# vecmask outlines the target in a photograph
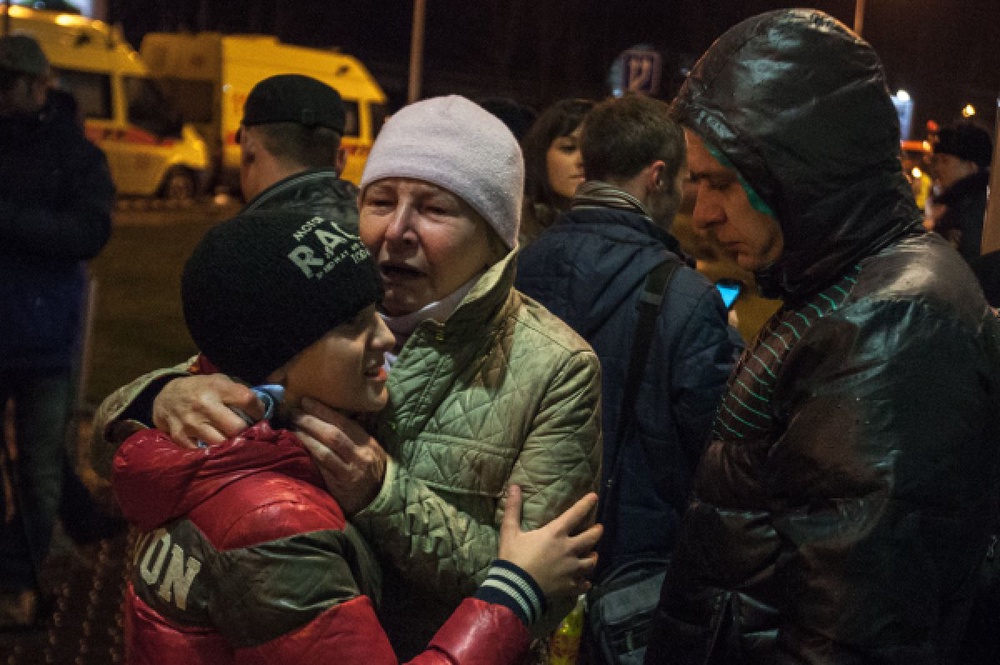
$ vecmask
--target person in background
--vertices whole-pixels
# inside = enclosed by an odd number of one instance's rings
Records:
[[[369,157],[361,183],[360,236],[376,260],[385,293],[380,310],[397,341],[389,354],[388,403],[367,430],[356,420],[307,399],[292,423],[319,463],[331,494],[375,549],[387,575],[382,620],[398,654],[407,659],[422,650],[439,625],[482,583],[496,554],[506,487],[515,483],[524,489],[523,520],[528,529],[546,524],[596,486],[601,453],[599,361],[588,344],[556,317],[512,288],[524,176],[520,147],[502,122],[466,98],[451,96],[425,100],[399,110],[383,127]],[[93,448],[105,461],[125,436],[144,424],[152,424],[182,445],[217,444],[235,436],[247,426],[229,407],[260,417],[262,406],[248,388],[221,375],[191,376],[179,367],[143,377],[108,397],[95,415]],[[550,631],[573,603],[553,603],[546,619],[536,625],[537,636]]]
[[[289,415],[306,396],[345,413],[372,413],[387,402],[384,356],[394,339],[375,309],[383,293],[374,262],[359,240],[331,220],[297,212],[244,213],[210,230],[187,261],[182,278],[182,304],[188,329],[202,351],[202,365],[264,386],[278,400],[272,414],[226,442],[206,449],[183,449],[155,429],[144,429],[129,437],[114,456],[113,485],[125,515],[141,529],[126,596],[126,660],[133,665],[162,663],[166,653],[171,663],[289,662],[304,665],[337,662],[396,663],[396,659],[375,614],[379,582],[377,562],[325,488],[318,469],[287,425]],[[473,597],[464,601],[433,638],[419,662],[520,664],[530,644],[528,626],[539,617],[548,598],[585,591],[601,529],[596,525],[573,536],[597,499],[593,493],[537,532],[520,532],[520,488],[512,487],[501,529],[500,556]],[[257,287],[264,280],[273,286],[263,291]],[[315,262],[302,260],[305,255],[323,258]]]
[[[537,113],[534,109],[511,98],[505,97],[487,97],[478,101],[479,105],[500,119],[508,128],[519,143],[537,118]]]
[[[4,505],[0,525],[0,629],[30,626],[39,619],[39,567],[48,553],[66,467],[67,436],[74,398],[73,369],[79,350],[82,311],[86,286],[85,262],[97,256],[110,238],[114,188],[104,154],[86,139],[74,115],[49,96],[50,66],[41,48],[32,37],[16,34],[0,38],[0,321],[0,413],[12,401],[17,454],[16,465],[7,464],[5,428],[0,428],[0,456],[12,481],[14,505]]]
[[[253,87],[247,97],[236,139],[240,147],[240,181],[246,211],[267,210],[298,210],[320,215],[336,214],[350,230],[357,231],[356,210],[357,187],[339,177],[347,158],[340,144],[346,121],[346,111],[339,93],[331,87],[313,78],[295,74],[281,74],[264,79]]]
[[[617,473],[617,501],[604,519],[615,524],[613,535],[601,544],[599,574],[642,557],[670,557],[691,488],[693,474],[705,446],[729,373],[743,344],[735,330],[728,326],[725,308],[714,285],[683,262],[680,246],[669,230],[681,198],[681,184],[686,175],[684,135],[679,126],[670,119],[668,105],[648,97],[630,96],[601,102],[588,113],[579,142],[588,179],[576,191],[571,207],[519,254],[516,285],[580,333],[592,345],[601,361],[604,447],[602,472],[612,472],[621,446],[625,449]],[[638,315],[637,307],[648,272],[665,260],[682,264],[671,280],[659,312],[634,404],[622,404]],[[618,431],[622,409],[634,409],[634,421],[627,431]],[[610,479],[605,474],[601,486],[607,489]]]
[[[545,109],[522,140],[525,163],[525,200],[521,231],[521,241],[525,246],[553,223],[558,213],[567,210],[577,188],[585,179],[580,149],[580,135],[584,118],[594,103],[584,99],[563,99]]]
[[[969,263],[980,256],[993,147],[992,139],[986,130],[971,124],[960,124],[955,126],[943,128],[938,134],[934,144],[931,164],[937,187],[941,190],[933,197],[932,206],[933,230],[950,242]]]
[[[971,262],[971,266],[984,292],[984,295],[991,306],[995,308],[1000,308],[1000,250],[994,250],[976,258]]]
[[[673,663],[968,663],[960,653],[983,562],[995,545],[1000,425],[1000,327],[966,263],[941,237],[926,232],[899,160],[899,124],[880,60],[873,48],[840,22],[819,10],[787,9],[754,16],[725,32],[698,61],[672,105],[673,116],[686,130],[690,176],[698,191],[691,222],[699,232],[711,234],[754,276],[764,294],[784,302],[737,364],[701,464],[653,624],[646,665]]]

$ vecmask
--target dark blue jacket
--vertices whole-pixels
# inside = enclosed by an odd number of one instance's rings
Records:
[[[636,404],[638,434],[642,440],[630,440],[622,463],[617,537],[612,545],[612,562],[603,557],[602,565],[618,564],[631,555],[655,553],[665,555],[672,551],[680,517],[688,502],[694,470],[708,440],[711,426],[733,362],[743,344],[727,322],[727,315],[717,291],[705,277],[685,266],[676,272],[667,290]],[[677,258],[678,242],[642,215],[628,210],[596,208],[573,208],[523,250],[519,257],[516,287],[537,300],[572,327],[592,345],[602,364],[603,429],[604,435],[603,475],[608,473],[618,449],[617,425],[637,318],[637,302],[648,272],[665,258]]]
[[[65,368],[71,365],[78,332],[84,285],[83,261],[96,256],[110,238],[114,190],[104,154],[84,137],[82,129],[70,109],[52,102],[40,113],[29,117],[0,117],[0,319],[4,323],[0,340],[0,368]]]

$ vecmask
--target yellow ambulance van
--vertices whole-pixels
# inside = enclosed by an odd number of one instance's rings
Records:
[[[190,199],[207,181],[211,164],[207,144],[192,126],[181,123],[179,114],[173,112],[135,50],[131,48],[118,31],[101,22],[77,15],[9,6],[10,33],[26,33],[37,39],[51,64],[55,85],[73,93],[84,122],[86,135],[106,153],[118,194],[130,196],[160,196],[177,199]]]
[[[185,120],[193,123],[207,139],[222,182],[233,183],[239,168],[239,148],[234,139],[242,117],[243,105],[250,90],[257,82],[272,75],[289,73],[311,76],[335,88],[344,100],[347,120],[342,145],[347,153],[347,163],[341,177],[358,183],[374,138],[385,119],[386,96],[372,76],[356,58],[332,50],[318,49],[284,44],[271,35],[223,35],[214,31],[194,34],[148,33],[140,45],[141,55],[169,99],[180,111]]]

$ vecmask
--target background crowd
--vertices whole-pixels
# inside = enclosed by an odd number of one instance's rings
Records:
[[[933,147],[934,191],[921,211],[901,165],[899,124],[878,56],[869,45],[822,11],[782,10],[756,16],[728,30],[700,59],[671,105],[645,96],[562,100],[538,113],[511,100],[438,97],[405,106],[381,128],[358,188],[340,179],[344,111],[337,91],[305,76],[276,76],[257,84],[246,101],[239,136],[244,209],[208,234],[184,269],[184,318],[201,353],[179,365],[149,373],[108,396],[94,417],[95,468],[112,480],[125,515],[141,535],[128,588],[126,646],[131,662],[259,659],[325,662],[324,658],[513,663],[564,657],[547,639],[584,592],[588,618],[579,662],[714,663],[843,662],[970,663],[997,658],[995,545],[1000,534],[1000,329],[996,255],[979,256],[993,146],[989,133],[973,124],[942,128]],[[0,217],[10,272],[0,303],[25,334],[4,336],[0,385],[16,409],[18,454],[0,554],[0,626],[24,629],[45,619],[38,577],[60,498],[67,410],[44,412],[55,396],[68,401],[84,262],[108,240],[112,194],[106,167],[47,88],[47,62],[30,38],[0,39],[0,131],[5,132]],[[754,337],[741,337],[719,291],[696,262],[723,256],[746,286],[781,305]],[[600,592],[623,583],[653,590],[644,631],[630,626],[626,647],[608,637]],[[683,248],[673,227],[682,213],[703,242]],[[59,390],[35,385],[56,378]]]

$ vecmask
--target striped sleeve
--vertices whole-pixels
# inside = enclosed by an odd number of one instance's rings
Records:
[[[497,559],[493,563],[486,578],[477,591],[475,597],[484,601],[504,606],[510,609],[527,625],[532,625],[546,609],[546,600],[544,594],[535,581],[527,572],[509,561]]]

